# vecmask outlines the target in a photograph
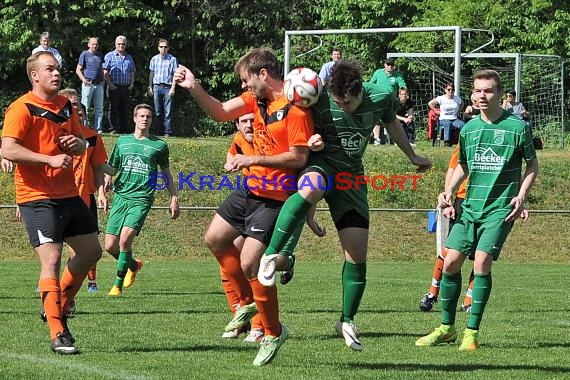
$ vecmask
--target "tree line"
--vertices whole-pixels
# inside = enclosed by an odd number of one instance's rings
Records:
[[[193,69],[201,82],[213,95],[223,99],[240,92],[240,83],[233,73],[234,62],[251,47],[268,46],[283,58],[285,30],[380,28],[456,25],[467,28],[491,30],[496,38],[492,45],[485,47],[485,52],[511,52],[557,55],[567,59],[570,46],[570,4],[563,0],[481,0],[474,2],[458,0],[292,0],[285,2],[274,0],[109,0],[104,2],[92,0],[80,2],[65,0],[14,0],[4,2],[0,9],[0,75],[3,84],[0,89],[0,105],[3,111],[13,99],[31,88],[25,72],[25,62],[44,31],[50,31],[53,46],[59,50],[64,60],[64,85],[80,89],[80,82],[74,72],[80,53],[85,50],[89,35],[99,37],[101,51],[105,53],[114,49],[114,38],[121,34],[128,37],[127,52],[133,56],[137,70],[133,102],[153,103],[146,93],[149,59],[157,53],[157,39],[164,38],[170,40],[170,52],[183,64]],[[387,52],[452,52],[454,45],[452,33],[404,33],[310,36],[293,38],[291,66],[303,64],[316,70],[329,59],[332,47],[342,47],[344,57],[356,58],[362,62],[368,75],[381,66]],[[174,105],[174,127],[180,135],[193,136],[216,135],[232,131],[234,126],[212,123],[197,107],[186,92],[178,90]],[[463,34],[463,52],[474,49],[490,40],[488,33],[475,31]],[[567,89],[566,99],[570,99]]]

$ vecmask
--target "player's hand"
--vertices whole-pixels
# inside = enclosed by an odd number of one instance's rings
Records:
[[[423,173],[430,169],[432,166],[432,164],[430,160],[424,157],[418,156],[416,156],[411,159],[410,160],[413,165],[417,166],[416,172],[419,173]]]
[[[179,65],[174,74],[174,80],[180,87],[185,88],[191,90],[195,88],[197,82],[195,77],[193,73],[189,69],[182,65]]]
[[[318,223],[314,218],[307,218],[306,222],[309,227],[313,232],[313,233],[319,237],[324,237],[326,234],[326,229],[325,227],[321,227]]]
[[[521,210],[520,219],[522,219],[524,223],[525,222],[528,220],[529,215],[529,211],[525,208],[523,208],[522,212]]]
[[[243,168],[249,168],[249,167],[254,165],[254,160],[252,156],[244,155],[240,154],[236,154],[230,164],[232,171],[237,171],[242,169]]]
[[[11,161],[3,158],[2,157],[0,167],[1,165],[1,170],[6,173],[10,173],[13,171],[15,164]]]
[[[97,201],[98,205],[104,212],[106,215],[109,208],[109,204],[108,199],[105,193],[104,188],[100,188],[98,195]]]
[[[323,149],[324,149],[324,141],[322,140],[322,136],[319,134],[314,134],[309,138],[308,142],[308,146],[311,150],[312,151],[317,152]]]
[[[234,170],[232,164],[230,162],[226,162],[225,164],[224,162],[224,169],[229,172],[235,171]]]
[[[179,201],[177,196],[172,196],[169,208],[170,214],[171,214],[171,218],[175,220],[176,219],[178,218],[180,214],[180,210]]]
[[[452,196],[451,191],[447,190],[445,190],[445,191],[439,194],[438,197],[437,202],[438,200],[437,207],[444,209],[442,208],[452,207],[451,200]]]
[[[72,167],[73,160],[72,157],[66,154],[58,154],[60,155],[53,156],[49,156],[48,159],[48,165],[53,168],[58,168],[67,169]]]
[[[83,153],[85,149],[85,145],[84,141],[77,137],[73,135],[65,135],[59,137],[58,141],[58,145],[64,153],[75,154],[73,155],[78,155]]]
[[[443,209],[443,216],[449,219],[451,219],[455,220],[456,215],[455,214],[455,208],[450,206]]]
[[[512,222],[519,218],[522,218],[523,212],[525,209],[524,205],[524,201],[521,197],[517,196],[511,200],[510,204],[512,208],[511,212],[505,219],[506,222]],[[528,214],[527,217],[528,219]]]

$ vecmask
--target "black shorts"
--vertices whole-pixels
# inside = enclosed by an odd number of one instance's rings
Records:
[[[97,225],[90,211],[81,198],[77,196],[78,197],[51,200],[49,199],[33,201],[19,204],[20,213],[28,234],[30,242],[34,248],[46,243],[62,243],[68,237],[79,235],[86,235],[97,231]]]
[[[92,216],[94,217],[95,223],[97,227],[97,232],[99,235],[100,231],[98,223],[98,215],[97,202],[94,194],[91,194],[90,197],[90,202],[89,209]]]
[[[258,196],[252,193],[248,190],[236,190],[229,195],[216,212],[239,232],[243,236],[250,236],[268,246],[279,213],[284,202]]]

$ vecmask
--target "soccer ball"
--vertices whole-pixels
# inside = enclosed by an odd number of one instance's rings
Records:
[[[317,103],[318,99],[322,92],[323,87],[322,82],[317,73],[310,69],[304,67],[300,67],[294,69],[287,74],[284,80],[284,84],[283,88],[285,96],[289,102],[295,105],[303,107],[310,107]]]

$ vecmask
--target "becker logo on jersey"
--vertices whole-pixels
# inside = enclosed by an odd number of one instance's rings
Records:
[[[502,169],[505,159],[495,153],[491,147],[485,148],[478,148],[474,154],[473,165],[472,169],[490,171],[499,171]]]
[[[342,146],[344,150],[348,155],[352,155],[357,154],[361,151],[362,147],[367,144],[368,138],[359,133],[354,134],[349,132],[344,132],[339,134]]]
[[[124,163],[124,171],[147,175],[149,171],[148,164],[144,163],[140,157],[131,155],[126,157]]]

